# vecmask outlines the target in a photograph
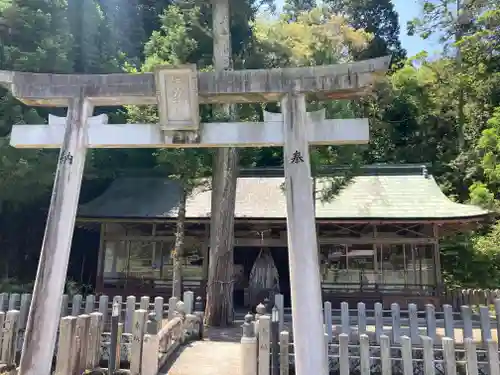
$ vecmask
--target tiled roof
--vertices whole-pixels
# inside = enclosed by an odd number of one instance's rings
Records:
[[[356,177],[329,202],[320,201],[319,194],[316,203],[316,218],[353,220],[368,219],[444,219],[469,218],[485,216],[488,212],[476,206],[461,204],[450,201],[442,192],[432,176],[423,174],[421,168],[419,173],[386,173],[367,174]],[[103,194],[92,201],[81,206],[79,212],[79,217],[96,218],[174,218],[177,214],[179,187],[176,181],[160,178],[118,178]],[[286,218],[286,201],[283,191],[284,177],[241,177],[238,179],[235,212],[235,218]],[[210,216],[211,192],[208,188],[200,188],[190,196],[187,202],[187,218],[201,218]],[[321,191],[329,186],[328,178],[320,177],[316,179],[316,190]]]

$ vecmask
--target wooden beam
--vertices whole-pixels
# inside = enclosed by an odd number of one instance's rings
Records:
[[[283,145],[284,139],[282,121],[219,123],[209,123],[201,124],[200,133],[192,138],[176,139],[175,134],[165,137],[164,132],[158,124],[138,124],[102,125],[102,121],[97,119],[89,122],[88,133],[88,148],[143,148],[216,147],[258,147]],[[366,144],[369,140],[369,124],[368,119],[338,119],[313,122],[308,129],[308,142],[312,145]],[[61,147],[64,135],[64,125],[59,124],[65,119],[61,117],[57,122],[46,125],[13,125],[10,143],[15,148],[57,148]]]
[[[198,88],[200,104],[267,102],[277,101],[293,87],[298,93],[315,93],[318,98],[328,100],[341,98],[346,99],[362,96],[370,89],[376,75],[386,73],[390,64],[391,56],[380,57],[380,58],[335,65],[295,68],[262,69],[216,72],[198,72]],[[54,106],[67,106],[69,98],[78,96],[82,89],[87,98],[96,106],[111,106],[131,104],[157,104],[157,90],[153,73],[127,74],[53,74],[0,71],[0,80],[11,89],[14,96],[29,105]]]

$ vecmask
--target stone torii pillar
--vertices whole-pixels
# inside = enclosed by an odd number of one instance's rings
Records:
[[[319,268],[308,144],[325,144],[366,143],[368,139],[368,120],[329,120],[307,119],[304,94],[309,94],[320,100],[358,97],[368,92],[376,73],[386,73],[390,60],[389,56],[355,63],[330,66],[265,70],[252,70],[198,73],[193,66],[157,70],[155,74],[68,75],[10,72],[0,71],[0,84],[7,86],[18,99],[29,105],[62,106],[69,108],[64,131],[56,119],[47,125],[20,125],[13,128],[10,142],[17,147],[61,147],[60,155],[24,342],[19,375],[49,375],[59,319],[59,312],[67,269],[86,151],[90,147],[171,147],[268,146],[284,144],[288,231],[293,322],[297,371],[299,375],[326,374],[326,369]],[[259,123],[199,124],[198,104],[269,102],[281,101],[282,113],[278,120]],[[94,106],[158,104],[161,125],[132,124],[106,125],[103,117],[90,119]]]

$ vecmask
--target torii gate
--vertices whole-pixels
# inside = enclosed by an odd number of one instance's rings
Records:
[[[369,142],[368,120],[323,120],[320,113],[307,120],[305,94],[313,95],[320,100],[353,98],[367,94],[376,74],[387,72],[390,56],[353,63],[329,66],[260,70],[225,71],[221,73],[197,72],[194,66],[157,69],[155,73],[94,75],[68,75],[12,72],[0,71],[0,83],[9,88],[16,97],[28,105],[68,107],[67,119],[51,117],[48,125],[14,125],[11,136],[11,144],[16,147],[47,148],[61,148],[24,341],[19,375],[49,375],[71,245],[87,148],[92,147],[126,148],[135,147],[174,147],[265,146],[284,145],[285,184],[293,325],[297,370],[298,375],[327,375],[322,309],[319,264],[308,144],[340,144]],[[199,123],[199,104],[274,102],[281,101],[282,115],[267,115],[264,123]],[[95,106],[156,104],[159,109],[160,125],[146,124],[107,125],[107,116],[91,117]]]

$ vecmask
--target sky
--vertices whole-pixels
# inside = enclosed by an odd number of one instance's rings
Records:
[[[420,12],[420,5],[418,4],[418,0],[392,0],[399,15],[399,21],[401,30],[400,37],[402,45],[407,51],[409,57],[413,56],[423,50],[427,50],[431,55],[439,49],[439,47],[436,42],[432,42],[424,40],[417,36],[413,36],[411,37],[406,35],[406,23],[412,19],[419,16]],[[284,0],[278,0],[276,1],[278,8],[281,8],[283,4]]]

